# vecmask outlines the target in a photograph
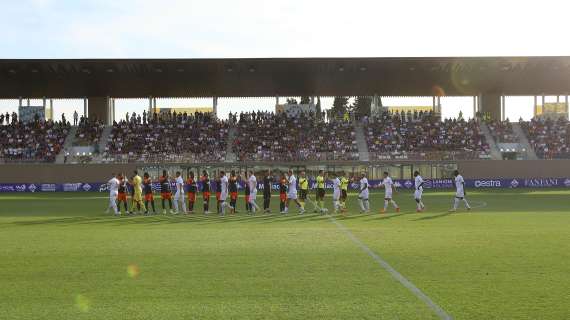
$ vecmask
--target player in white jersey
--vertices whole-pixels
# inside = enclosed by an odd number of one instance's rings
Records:
[[[299,209],[299,214],[304,214],[305,212],[303,205],[299,202],[297,194],[297,180],[295,176],[294,175],[292,170],[288,170],[288,189],[286,205],[285,209],[285,213],[289,212],[288,211],[290,200],[294,200],[295,203]]]
[[[120,215],[120,211],[118,210],[117,203],[118,190],[120,182],[115,174],[112,174],[112,178],[107,182],[107,185],[109,189],[110,194],[109,197],[109,205],[106,211],[107,214],[111,208],[113,209],[114,213],[116,216]]]
[[[255,213],[258,209],[259,211],[259,207],[256,203],[257,185],[257,181],[253,171],[250,171],[250,174],[248,180],[248,184],[250,191],[249,202],[251,206],[252,213]]]
[[[174,196],[174,203],[173,201],[175,213],[173,214],[178,214],[179,212],[179,201],[182,205],[182,213],[186,213],[186,205],[184,189],[184,181],[182,177],[180,172],[176,172],[175,185],[176,183],[176,192]]]
[[[335,214],[339,213],[339,212],[341,208],[340,202],[341,190],[340,186],[341,182],[336,173],[332,173],[333,179],[332,178],[333,188],[333,195],[332,195],[334,211]]]
[[[361,178],[359,182],[360,188],[359,196],[358,197],[358,201],[361,209],[361,213],[369,213],[370,211],[369,196],[369,186],[368,181],[366,177],[366,173],[363,172],[361,175]]]
[[[423,190],[424,181],[419,172],[420,171],[415,171],[414,174],[414,180],[415,178],[414,185],[415,189],[414,194],[414,198],[416,202],[417,206],[417,212],[422,212],[425,208],[425,207],[422,200]]]
[[[393,191],[395,187],[394,183],[388,172],[384,172],[384,178],[381,185],[385,188],[384,206],[382,210],[381,209],[381,213],[385,213],[387,209],[389,204],[392,204],[396,211],[396,212],[400,212],[400,209],[396,202],[393,199]]]
[[[234,208],[230,206],[226,200],[227,200],[228,195],[229,181],[224,171],[220,171],[220,180],[221,184],[219,188],[220,188],[220,202],[221,202],[220,206],[221,208],[220,213],[223,217],[225,214],[225,208],[227,207],[231,209],[229,210],[233,210]]]
[[[452,212],[456,212],[457,209],[460,201],[463,201],[467,210],[471,210],[471,208],[465,196],[466,196],[465,187],[465,182],[462,176],[460,175],[458,170],[454,170],[454,177],[455,177],[454,181],[456,190],[456,193],[454,201],[453,208],[448,211]]]

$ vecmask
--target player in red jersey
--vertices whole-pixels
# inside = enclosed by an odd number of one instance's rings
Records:
[[[210,179],[209,178],[208,174],[204,169],[201,179],[202,186],[202,190],[204,205],[204,214],[209,214],[209,201],[211,193]]]
[[[196,179],[193,171],[191,171],[187,180],[188,195],[189,209],[189,213],[194,213],[194,205],[196,201],[197,185]]]
[[[153,214],[157,214],[156,213],[154,198],[152,188],[152,182],[148,173],[146,171],[143,176],[144,177],[143,182],[143,189],[145,205],[146,210],[145,214],[148,214],[148,208],[149,208],[148,204],[150,201],[151,207],[152,205]]]

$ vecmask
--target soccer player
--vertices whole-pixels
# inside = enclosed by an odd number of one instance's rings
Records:
[[[341,208],[340,202],[341,192],[341,181],[336,174],[337,173],[332,173],[333,178],[332,183],[333,181],[333,195],[332,197],[333,201],[334,213],[336,214],[340,212]]]
[[[257,180],[255,176],[253,171],[250,171],[250,175],[248,179],[250,191],[250,196],[249,200],[251,211],[254,215],[256,211],[260,209],[258,205],[256,204],[257,184]]]
[[[129,213],[127,198],[128,185],[124,174],[119,174],[118,180],[119,180],[118,194],[117,199],[117,203],[119,210],[119,214],[120,212],[120,203],[123,202],[124,204],[125,214]]]
[[[171,190],[170,180],[168,174],[166,170],[163,170],[162,176],[159,179],[160,186],[161,192],[161,202],[163,210],[163,214],[166,214],[165,201],[166,200],[168,200],[169,205],[170,213],[173,213],[172,197]]]
[[[448,211],[452,212],[456,212],[457,209],[460,201],[463,201],[467,210],[471,210],[471,208],[465,196],[466,196],[465,187],[465,183],[463,178],[460,174],[458,170],[455,170],[454,173],[455,180],[456,194],[454,201],[453,208]]]
[[[246,180],[244,189],[245,203],[246,213],[250,213],[252,208],[251,209],[250,196],[251,191],[250,193],[249,181]],[[246,174],[247,176],[247,173]]]
[[[146,212],[146,208],[143,201],[142,190],[142,179],[138,174],[138,170],[134,170],[134,175],[132,179],[133,193],[133,203],[135,203],[137,208],[137,213],[144,212]]]
[[[156,213],[154,198],[152,188],[152,181],[147,171],[143,175],[144,179],[143,180],[143,186],[144,198],[145,202],[144,204],[146,209],[145,214],[148,214],[149,205],[149,201],[152,207],[153,213],[153,214],[157,214]]]
[[[381,184],[381,186],[385,188],[384,206],[382,210],[381,209],[381,213],[385,213],[387,209],[389,204],[392,204],[396,211],[396,212],[400,212],[400,209],[396,202],[393,199],[393,191],[395,187],[394,183],[388,172],[384,172],[384,178]]]
[[[284,210],[288,211],[290,200],[294,200],[294,201],[299,209],[299,214],[304,214],[305,210],[303,206],[299,201],[297,195],[297,180],[293,173],[294,172],[290,169],[288,172],[288,189],[287,200],[286,209]]]
[[[318,208],[320,209],[321,213],[323,213],[325,192],[325,176],[323,170],[319,170],[318,177],[317,175],[316,182],[317,186],[316,191],[316,203]],[[317,208],[315,208],[315,213],[317,212]]]
[[[225,217],[225,211],[226,207],[230,208],[231,211],[232,207],[228,205],[227,200],[226,202],[228,195],[228,187],[229,181],[224,171],[220,171],[220,177],[219,182],[220,180],[220,185],[218,185],[217,189],[220,193],[220,198],[219,198],[221,210],[220,208],[220,214]]]
[[[120,183],[115,174],[112,174],[112,178],[108,181],[107,185],[108,185],[110,193],[109,203],[109,207],[107,209],[106,213],[108,213],[110,208],[112,208],[114,213],[116,216],[120,215],[120,211],[118,210],[117,203],[118,191],[119,185]]]
[[[416,202],[417,206],[417,212],[422,212],[425,208],[424,203],[423,205],[422,198],[424,181],[422,177],[421,176],[419,171],[415,171],[414,174],[414,180],[415,178],[414,185],[415,187],[414,198]]]
[[[308,181],[306,177],[305,171],[301,171],[299,177],[299,200],[303,208],[305,208],[305,203],[307,198],[308,192]]]
[[[204,214],[209,214],[209,201],[210,197],[211,183],[207,172],[204,170],[202,173],[201,181],[202,185],[203,205],[204,210]]]
[[[194,213],[194,207],[196,199],[197,188],[197,184],[195,178],[194,172],[190,170],[189,175],[187,180],[188,196],[188,207],[189,213]]]
[[[221,188],[221,171],[217,176],[215,182],[216,193],[215,191],[216,200],[217,212],[219,215],[221,212]]]
[[[178,214],[180,212],[179,209],[179,204],[183,205],[182,206],[182,213],[187,213],[186,202],[184,198],[184,183],[183,179],[181,175],[181,172],[177,171],[175,180],[176,190],[174,197],[174,210],[175,210],[174,214]]]
[[[265,175],[263,179],[263,187],[264,185],[263,194],[263,200],[264,200],[263,204],[264,212],[266,213],[270,213],[270,208],[271,192],[273,180],[273,178],[270,174],[270,170],[267,170]]]
[[[349,179],[345,177],[344,171],[342,174],[341,172],[340,182],[341,196],[340,198],[341,210],[343,213],[346,212],[347,208],[346,204],[347,200],[348,193],[347,191],[349,183]]]
[[[369,186],[368,181],[366,177],[366,173],[363,172],[361,175],[361,178],[359,182],[360,186],[358,200],[361,209],[361,213],[369,213],[370,211],[369,196]]]
[[[229,182],[230,202],[231,213],[236,213],[236,208],[238,193],[238,179],[236,175],[235,170],[232,170],[230,174]]]
[[[280,213],[283,214],[287,214],[286,202],[287,200],[287,188],[288,182],[286,178],[284,173],[282,173],[280,179],[279,184],[279,188],[280,208]]]

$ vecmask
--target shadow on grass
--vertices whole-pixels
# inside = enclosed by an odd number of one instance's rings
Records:
[[[431,220],[436,219],[443,218],[452,214],[454,213],[452,212],[446,211],[433,215],[425,216],[412,220],[413,221],[418,221]]]

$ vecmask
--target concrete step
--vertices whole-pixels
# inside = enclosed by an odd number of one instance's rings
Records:
[[[66,137],[63,147],[60,151],[58,155],[56,156],[55,163],[60,164],[64,164],[65,154],[66,151],[70,151],[73,146],[73,144],[75,140],[75,136],[77,131],[77,127],[76,126],[72,126],[67,136]]]
[[[237,157],[233,150],[232,151],[233,142],[237,133],[237,128],[233,126],[230,126],[229,129],[227,141],[226,154],[225,162],[231,163],[237,161]]]
[[[490,148],[491,158],[494,160],[503,160],[502,154],[499,149],[490,131],[488,126],[482,121],[480,121],[479,124],[482,133],[483,133]]]
[[[370,157],[366,138],[363,125],[360,121],[354,120],[353,123],[354,128],[355,132],[355,136],[357,144],[359,155],[359,160],[364,161],[369,161]]]
[[[538,156],[537,156],[535,151],[530,144],[526,135],[522,129],[519,123],[512,123],[513,132],[517,135],[521,147],[526,150],[525,158],[529,160],[538,160]]]

